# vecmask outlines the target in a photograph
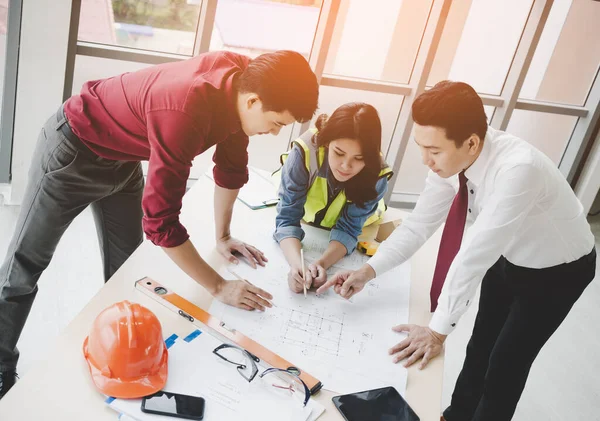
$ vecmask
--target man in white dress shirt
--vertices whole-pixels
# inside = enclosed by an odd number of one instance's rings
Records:
[[[406,359],[406,367],[421,359],[420,368],[441,352],[443,343],[470,305],[477,286],[482,283],[479,308],[463,367],[455,387],[450,406],[445,410],[442,419],[449,421],[503,421],[511,419],[526,382],[530,368],[540,350],[557,328],[595,275],[596,256],[593,236],[582,207],[569,185],[550,159],[528,143],[516,137],[489,127],[481,100],[472,87],[464,83],[444,81],[417,97],[412,107],[415,141],[421,149],[424,164],[430,168],[425,187],[412,213],[378,250],[375,256],[359,270],[337,273],[318,292],[333,286],[336,292],[346,298],[360,292],[368,281],[409,259],[436,230],[445,221],[431,292],[433,317],[428,327],[413,325],[397,325],[394,330],[408,332],[408,337],[390,350],[395,362]],[[463,238],[465,219],[473,223]]]

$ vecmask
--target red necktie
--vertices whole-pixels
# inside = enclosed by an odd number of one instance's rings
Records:
[[[459,173],[459,190],[453,201],[447,217],[441,240],[435,269],[430,294],[431,311],[434,312],[437,307],[439,297],[450,266],[460,248],[466,221],[466,217],[468,204],[467,179],[463,171]]]

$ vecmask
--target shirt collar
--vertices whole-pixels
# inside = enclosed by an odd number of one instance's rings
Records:
[[[224,86],[225,101],[227,117],[226,117],[229,124],[230,129],[230,133],[236,133],[242,129],[241,123],[237,109],[237,92],[234,88],[234,80],[236,76],[240,74],[240,72],[234,72],[230,75],[229,75],[225,81]]]
[[[470,182],[477,186],[479,186],[483,180],[491,154],[491,145],[492,141],[495,136],[496,130],[488,126],[482,149],[479,155],[473,164],[465,171],[465,175]]]

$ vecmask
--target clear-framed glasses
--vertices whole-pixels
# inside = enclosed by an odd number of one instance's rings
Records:
[[[284,369],[276,368],[268,368],[259,375],[260,382],[260,387],[264,388],[270,393],[274,394],[282,399],[287,399],[302,406],[306,406],[310,397],[310,391],[306,385],[299,376],[299,370],[295,368]],[[212,351],[224,361],[237,366],[238,373],[249,382],[253,381],[258,373],[258,365],[260,359],[251,353],[242,348],[235,345],[227,344],[222,344]]]
[[[275,394],[281,398],[294,400],[298,405],[306,406],[310,397],[310,392],[306,384],[298,376],[298,372],[294,370],[274,368],[269,368],[259,375],[261,382],[261,386],[265,388],[271,393]]]

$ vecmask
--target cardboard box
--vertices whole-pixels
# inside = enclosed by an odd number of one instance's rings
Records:
[[[381,243],[389,237],[396,227],[400,225],[403,219],[398,219],[396,220],[390,221],[380,224],[376,235],[375,240]]]

